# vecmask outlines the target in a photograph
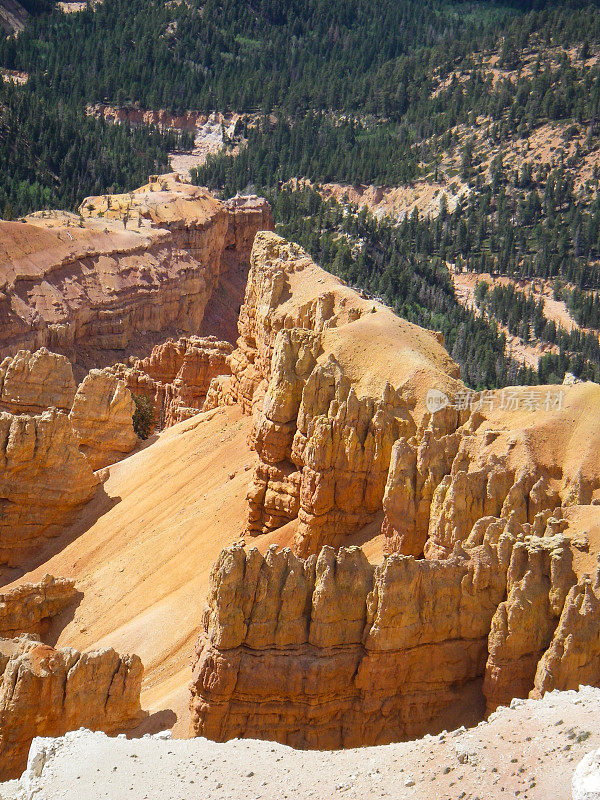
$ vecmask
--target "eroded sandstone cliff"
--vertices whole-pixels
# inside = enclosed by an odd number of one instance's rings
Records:
[[[600,593],[599,572],[593,580],[587,575],[583,575],[579,582],[571,588],[564,604],[559,622],[549,647],[537,665],[533,690],[529,696],[538,698],[546,692],[556,689],[577,689],[581,685],[598,685],[600,673]]]
[[[94,369],[90,371],[77,390],[69,418],[79,439],[79,447],[88,459],[94,470],[115,462],[133,450],[139,440],[133,426],[133,416],[135,412],[135,405],[131,393],[125,383],[107,371]]]
[[[15,639],[0,639],[0,780],[18,777],[26,766],[29,745],[35,736],[58,736],[81,727],[109,732],[120,731],[137,723],[141,717],[140,692],[143,667],[138,656],[121,656],[111,649],[87,653],[80,653],[70,648],[57,650],[42,643],[34,637],[22,636]]]
[[[154,408],[154,421],[159,430],[168,427],[192,416],[202,409],[212,380],[221,375],[225,376],[230,372],[229,357],[233,348],[229,342],[220,341],[213,337],[181,337],[178,341],[170,340],[155,347],[147,358],[141,359],[131,358],[128,364],[118,363],[109,370],[124,382],[133,395],[144,396],[152,401]]]
[[[240,311],[238,344],[230,359],[232,377],[214,379],[205,407],[236,402],[255,418],[253,440],[259,459],[248,494],[249,513],[247,531],[257,533],[273,530],[298,517],[295,551],[303,556],[367,524],[381,509],[393,444],[400,436],[411,437],[415,431],[415,414],[423,411],[423,384],[449,389],[455,386],[458,370],[436,337],[394,316],[387,308],[362,297],[316,266],[302,249],[272,233],[262,232],[255,238],[245,298]],[[372,347],[378,347],[378,357],[369,359]]]
[[[208,507],[220,547],[246,531],[267,555],[237,547],[223,552],[214,570],[195,663],[191,707],[194,732],[220,739],[241,736],[271,738],[302,747],[338,747],[392,741],[475,719],[516,695],[540,694],[552,686],[569,687],[582,678],[598,684],[596,604],[598,587],[581,574],[589,538],[580,522],[582,509],[594,522],[600,487],[600,439],[589,411],[600,407],[600,390],[592,384],[558,387],[513,388],[510,405],[501,392],[466,394],[441,338],[397,318],[388,307],[357,293],[317,267],[301,248],[265,231],[254,239],[235,349],[222,339],[190,335],[174,338],[86,379],[78,390],[70,419],[56,411],[45,413],[78,429],[66,461],[90,466],[116,459],[125,449],[103,446],[102,430],[112,442],[130,435],[131,392],[151,397],[160,429],[206,409],[228,405],[158,437],[164,448],[207,427],[213,435],[202,465],[212,478],[199,489],[175,456],[162,466],[147,449],[132,468],[156,471],[155,482],[182,474],[172,485],[183,500],[169,519],[170,499],[159,493],[163,523],[173,527],[177,551],[196,548]],[[242,199],[215,205],[198,190],[163,175],[132,195],[91,199],[83,210],[83,231],[104,225],[123,236],[150,237],[144,258],[162,241],[170,257],[204,263],[209,229],[221,239],[218,271],[207,278],[206,298],[227,290],[226,276],[241,276],[256,226],[269,224],[264,204]],[[164,568],[164,548],[157,548],[153,509],[137,495],[141,510],[118,501],[104,525],[111,530],[104,543],[136,530],[135,559],[155,559],[162,589],[168,587],[175,567]],[[87,353],[110,355],[136,332],[165,332],[174,319],[181,330],[180,305],[172,318],[126,325],[115,340],[110,327],[123,312],[119,265],[102,277],[117,286],[109,307],[98,301],[106,327]],[[153,668],[165,683],[184,673],[182,653],[192,637],[194,611],[188,602],[185,613],[159,643]],[[135,642],[148,607],[141,600],[124,625]],[[197,296],[194,326],[222,307]],[[132,587],[114,588],[124,566],[112,564],[111,598],[125,597]],[[431,391],[447,398],[446,406],[432,412],[426,400]],[[89,606],[84,617],[101,640],[111,632],[95,623]],[[223,508],[221,484],[232,483],[228,497],[238,516]],[[111,496],[121,500],[121,465],[115,469]],[[182,562],[190,587],[203,567]],[[236,432],[235,468],[222,463]],[[79,571],[76,542],[62,563]],[[39,231],[51,231],[56,218],[34,218]],[[239,444],[249,428],[255,461]],[[42,418],[4,415],[24,427]],[[128,479],[145,495],[147,474]],[[55,499],[72,490],[67,480],[50,493]],[[35,520],[43,542],[48,509]],[[187,470],[198,456],[191,443],[184,458]],[[143,302],[160,303],[163,295],[153,289]],[[25,508],[36,478],[19,501]],[[186,597],[203,597],[195,582]],[[240,511],[247,490],[245,525]],[[293,546],[278,552],[277,543]]]
[[[377,743],[417,735],[465,714],[473,717],[547,686],[571,687],[579,671],[596,685],[600,680],[594,654],[594,592],[589,581],[578,586],[573,547],[585,548],[585,538],[569,527],[570,510],[597,501],[600,471],[597,434],[591,436],[586,410],[598,404],[598,388],[590,384],[467,394],[439,339],[403,322],[374,301],[363,298],[317,268],[301,249],[268,232],[256,236],[236,347],[230,358],[232,376],[213,379],[205,407],[235,403],[253,417],[252,446],[259,457],[248,489],[248,533],[276,542],[279,530],[286,541],[293,530],[293,552],[225,550],[214,569],[194,673],[191,707],[194,732],[219,739],[243,736],[270,738],[301,747],[335,747]],[[336,548],[380,519],[386,559],[374,568],[360,550]],[[437,410],[427,409],[425,399],[432,391],[447,398]],[[564,639],[580,643],[563,659]],[[590,669],[580,659],[589,650]]]
[[[215,199],[206,190],[181,182],[178,175],[152,176],[150,183],[128,194],[86,198],[81,206],[79,216],[60,212],[36,212],[24,222],[0,222],[0,354],[13,354],[24,347],[30,350],[45,346],[69,356],[74,363],[86,366],[107,366],[116,361],[119,350],[142,354],[172,331],[198,333],[208,302],[224,271],[246,258],[257,229],[274,226],[268,204],[259,198],[226,204]]]
[[[43,540],[59,534],[78,508],[91,499],[99,483],[88,460],[79,450],[77,437],[67,416],[54,408],[36,416],[16,416],[6,412],[0,414],[0,564],[18,565],[25,555],[32,552]]]
[[[335,748],[384,743],[417,736],[428,730],[445,727],[446,721],[474,720],[482,711],[481,683],[487,658],[487,634],[496,609],[504,596],[513,540],[505,535],[499,548],[480,546],[468,555],[459,549],[446,561],[428,561],[395,554],[374,568],[359,548],[322,548],[319,554],[302,561],[286,549],[277,553],[274,545],[263,558],[255,548],[246,553],[240,547],[224,550],[213,570],[192,684],[192,725],[196,734],[222,740],[239,736],[270,738],[297,747]]]
[[[0,365],[0,409],[16,414],[36,414],[53,407],[68,413],[75,397],[76,385],[71,364],[66,357],[49,351],[45,348],[41,348],[33,353],[22,349],[13,357],[7,356]]]

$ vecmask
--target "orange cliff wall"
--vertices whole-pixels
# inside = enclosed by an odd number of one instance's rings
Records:
[[[101,366],[116,362],[124,352],[146,355],[154,344],[173,333],[199,333],[208,302],[224,273],[235,267],[246,271],[249,252],[256,230],[274,227],[269,205],[260,198],[237,199],[225,204],[212,197],[207,190],[182,183],[177,175],[153,176],[149,184],[128,194],[88,198],[81,204],[79,216],[60,212],[38,212],[22,222],[0,222],[0,354],[13,354],[21,348],[34,350],[42,346],[67,354],[76,365]]]
[[[374,568],[359,548],[325,548],[303,561],[287,549],[278,552],[275,544],[263,557],[255,548],[246,553],[240,546],[225,549],[213,569],[191,688],[192,732],[220,741],[237,737],[272,739],[294,747],[327,749],[382,744],[476,721],[484,712],[483,676],[490,667],[488,660],[488,635],[508,590],[513,599],[515,578],[528,582],[528,595],[544,598],[547,605],[561,606],[574,579],[568,545],[563,537],[516,537],[505,531],[496,545],[487,541],[467,553],[458,546],[451,557],[439,562],[394,554]],[[515,661],[506,662],[507,674],[514,675]]]

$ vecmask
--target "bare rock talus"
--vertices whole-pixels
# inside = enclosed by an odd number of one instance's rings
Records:
[[[2,673],[0,685],[0,779],[5,780],[19,776],[26,766],[29,747],[35,736],[58,736],[81,727],[112,732],[134,725],[141,717],[140,694],[143,666],[138,656],[121,656],[111,649],[87,653],[80,653],[70,648],[56,650],[31,637],[23,636],[16,639],[0,639],[0,669]]]
[[[78,449],[78,441],[68,417],[52,408],[38,416],[15,416],[6,412],[0,414],[0,528],[0,564],[17,565],[26,554],[34,549],[48,537],[56,536],[72,518],[76,510],[92,497],[99,482],[86,458]]]
[[[76,387],[71,364],[64,356],[50,352],[45,348],[41,348],[33,353],[22,349],[12,358],[7,356],[0,365],[0,409],[16,414],[36,414],[53,407],[68,413],[75,397]]]
[[[79,438],[80,448],[95,470],[115,462],[133,450],[139,440],[133,428],[133,416],[135,412],[135,405],[130,391],[123,382],[107,371],[94,369],[90,371],[78,388],[69,417],[75,431]]]

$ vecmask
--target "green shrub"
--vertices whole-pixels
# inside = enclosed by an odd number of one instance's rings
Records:
[[[154,419],[154,409],[153,404],[148,397],[141,395],[133,395],[133,399],[135,404],[135,412],[133,416],[133,426],[136,433],[140,439],[145,440],[150,436],[154,429],[155,422]]]

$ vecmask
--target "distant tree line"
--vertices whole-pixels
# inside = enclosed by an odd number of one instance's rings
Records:
[[[84,110],[29,92],[9,82],[0,82],[0,218],[11,219],[38,209],[59,208],[74,210],[86,195],[127,191],[145,183],[150,174],[168,170],[168,153],[178,148],[191,146],[190,134],[162,133],[155,128],[143,127],[130,130],[127,126],[110,124],[86,115]]]

